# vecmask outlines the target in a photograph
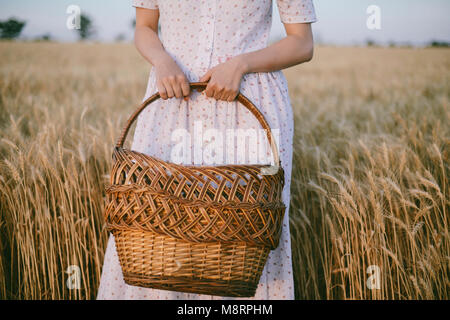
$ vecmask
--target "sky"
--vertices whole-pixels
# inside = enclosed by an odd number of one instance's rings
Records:
[[[314,0],[318,21],[312,25],[316,42],[339,45],[354,45],[363,44],[369,39],[381,44],[386,44],[393,42],[404,44],[423,45],[432,40],[446,41],[450,43],[450,0]],[[92,17],[97,30],[96,39],[100,41],[112,41],[121,33],[128,39],[132,39],[132,29],[131,22],[134,17],[135,10],[131,5],[132,0],[0,0],[0,20],[14,17],[28,21],[21,37],[29,39],[48,33],[56,40],[63,41],[73,41],[77,39],[75,32],[66,28],[66,21],[69,15],[66,11],[69,5],[78,5],[82,11]],[[284,27],[280,20],[276,4],[277,0],[273,0],[273,16],[271,37],[272,41],[285,35]],[[370,16],[366,11],[371,4],[380,7],[380,30],[370,30],[365,23]]]

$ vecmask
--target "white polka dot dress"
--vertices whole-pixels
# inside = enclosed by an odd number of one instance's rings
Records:
[[[165,100],[159,99],[148,106],[138,117],[131,149],[169,161],[187,164],[260,163],[273,163],[271,152],[261,125],[245,107],[237,102],[218,101],[193,90],[188,101],[176,98]],[[184,72],[190,82],[196,82],[210,68],[242,53],[254,51],[267,47],[272,19],[272,0],[183,0],[132,0],[132,6],[160,10],[160,38],[166,51],[170,54]],[[289,208],[294,129],[293,114],[286,80],[282,71],[245,74],[239,90],[254,103],[264,115],[271,128],[279,149],[281,164],[285,172],[285,183],[281,200],[287,205],[279,248],[271,251],[253,299],[294,299],[294,289],[288,212]],[[115,246],[114,238],[111,234],[107,246],[97,299],[233,299],[228,297],[193,294],[125,285]],[[276,0],[281,20],[285,23],[307,23],[317,21],[312,0]],[[224,152],[198,152],[198,140],[206,151],[209,142],[221,140]],[[155,73],[151,69],[145,99],[157,91]],[[246,132],[242,144],[227,138],[229,133]]]

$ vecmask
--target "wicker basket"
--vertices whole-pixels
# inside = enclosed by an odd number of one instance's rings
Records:
[[[168,162],[149,155],[123,148],[123,143],[132,124],[145,107],[161,97],[156,93],[143,102],[129,119],[114,149],[110,185],[106,187],[107,198],[105,217],[107,229],[113,233],[125,283],[137,286],[202,294],[239,297],[250,297],[254,295],[270,250],[277,248],[280,237],[285,206],[281,199],[284,182],[284,172],[280,162],[277,147],[268,124],[259,110],[241,93],[236,97],[258,120],[265,130],[271,147],[275,165],[251,164],[245,165],[235,164],[215,166],[181,165]],[[195,82],[190,84],[191,89],[203,91],[208,83]]]

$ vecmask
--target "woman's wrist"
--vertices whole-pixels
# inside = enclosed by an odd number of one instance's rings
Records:
[[[236,56],[233,58],[236,60],[237,66],[241,73],[244,75],[247,73],[251,72],[249,65],[248,59],[248,55],[244,53]]]
[[[169,60],[167,59],[171,59],[170,55],[164,50],[159,50],[155,52],[154,52],[148,60],[153,66],[158,65],[160,65],[165,63]]]

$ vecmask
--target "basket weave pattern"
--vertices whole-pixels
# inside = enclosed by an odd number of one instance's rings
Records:
[[[172,163],[135,151],[124,149],[123,144],[130,126],[144,108],[160,96],[156,93],[144,102],[129,120],[114,150],[110,184],[106,189],[107,197],[105,212],[106,227],[115,235],[116,246],[125,282],[132,285],[185,292],[246,297],[254,295],[269,252],[278,246],[285,207],[281,199],[284,182],[284,173],[270,129],[262,114],[247,98],[240,94],[236,98],[253,113],[266,131],[275,161],[276,171],[270,174],[262,173],[269,166],[258,164],[206,166],[182,165]],[[192,89],[202,90],[206,87],[206,83],[190,83]]]
[[[280,176],[266,175],[262,177],[259,173],[259,167],[251,166],[188,167],[172,164],[168,166],[165,162],[144,154],[124,150],[117,152],[118,165],[113,168],[116,177],[127,177],[123,183],[111,185],[107,190],[108,196],[108,224],[110,228],[121,228],[153,232],[192,242],[239,241],[265,245],[273,249],[277,247],[280,231],[283,203],[274,200],[281,197],[282,188],[277,180]]]
[[[116,246],[122,269],[125,270],[124,279],[127,284],[153,288],[194,293],[230,296],[253,296],[260,277],[258,270],[263,270],[269,251],[268,247],[261,246],[249,246],[245,243],[236,243],[224,244],[219,242],[213,243],[202,243],[194,244],[178,240],[171,237],[147,232],[115,230],[114,234],[116,241]]]

